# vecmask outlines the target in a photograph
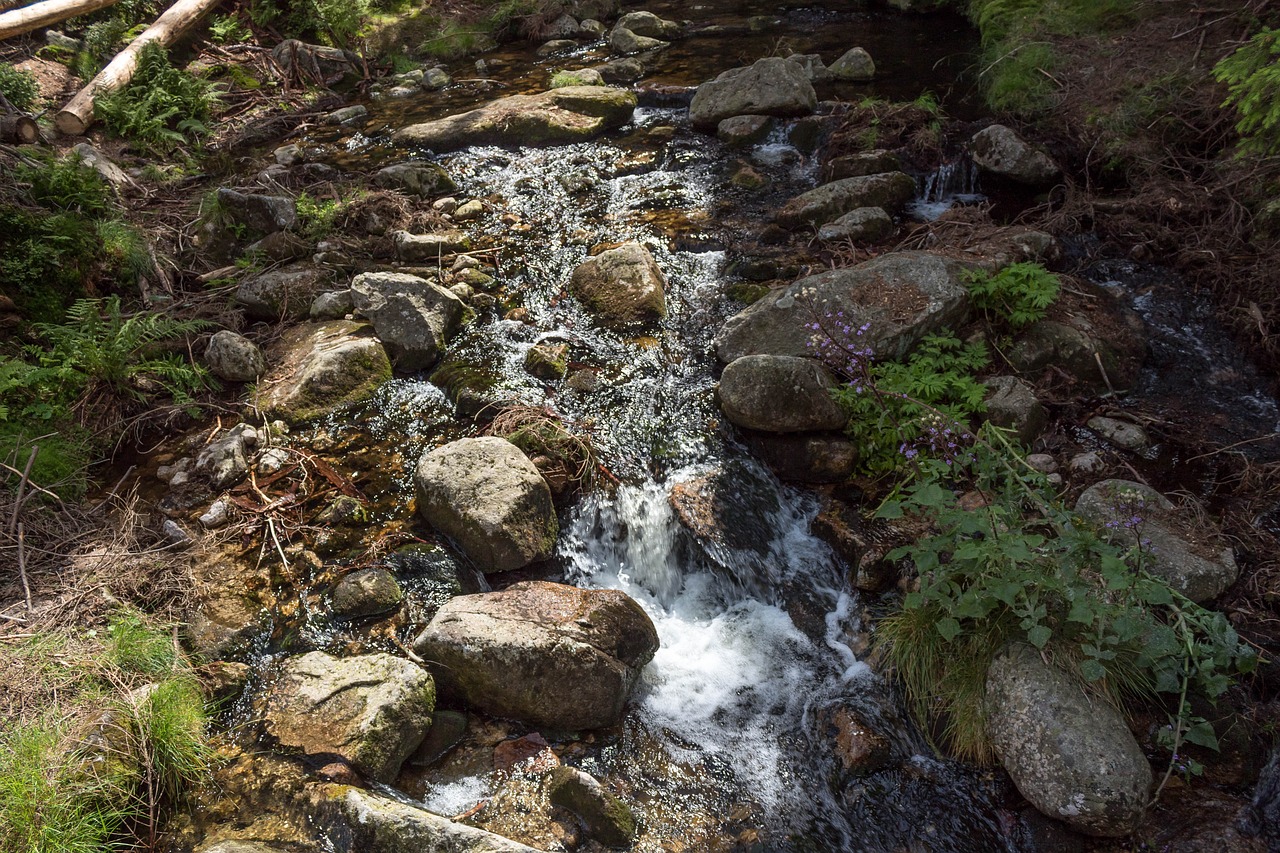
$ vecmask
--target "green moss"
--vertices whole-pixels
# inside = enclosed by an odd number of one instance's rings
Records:
[[[730,285],[726,290],[730,298],[745,305],[750,305],[767,295],[770,289],[767,285],[753,282],[741,282]]]

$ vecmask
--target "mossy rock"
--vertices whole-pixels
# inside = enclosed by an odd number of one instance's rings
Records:
[[[630,845],[636,831],[636,821],[630,809],[620,800],[611,794],[593,777],[581,770],[561,764],[551,774],[548,787],[550,802],[554,805],[571,811],[582,820],[591,836],[602,844],[612,847],[625,847]]]
[[[289,330],[273,350],[270,360],[276,365],[261,383],[260,406],[270,416],[293,424],[316,419],[350,405],[368,400],[393,375],[390,360],[382,344],[368,334],[368,326],[348,321],[303,324]]]
[[[538,378],[551,381],[563,378],[567,372],[569,348],[567,344],[549,344],[543,343],[531,347],[526,356],[524,364],[526,371]]]

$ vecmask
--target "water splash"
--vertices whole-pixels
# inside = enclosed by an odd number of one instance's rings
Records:
[[[917,197],[907,207],[909,214],[919,219],[931,222],[956,205],[974,204],[986,199],[979,188],[977,167],[969,157],[963,156],[956,160],[942,164],[932,172],[921,176],[917,180]]]

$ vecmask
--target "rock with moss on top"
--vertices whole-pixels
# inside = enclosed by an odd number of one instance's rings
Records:
[[[271,417],[294,423],[312,420],[354,404],[368,400],[393,374],[386,350],[371,334],[372,330],[365,324],[348,321],[302,324],[289,330],[273,349],[273,368],[260,383],[259,406]]]

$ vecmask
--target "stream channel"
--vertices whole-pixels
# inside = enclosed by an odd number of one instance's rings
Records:
[[[673,92],[775,52],[818,53],[829,63],[854,44],[870,51],[880,72],[875,83],[818,86],[820,99],[878,97],[907,101],[932,91],[951,115],[973,116],[972,93],[962,81],[974,58],[975,37],[960,17],[904,15],[880,8],[779,10],[773,3],[660,4],[644,7],[663,17],[690,21],[690,35],[650,60],[633,123],[595,142],[540,149],[475,148],[437,158],[459,185],[458,196],[486,200],[489,211],[469,228],[482,244],[498,245],[504,308],[527,308],[528,323],[489,312],[467,326],[444,358],[483,372],[494,396],[545,407],[588,431],[603,463],[618,481],[562,509],[559,550],[547,565],[487,579],[498,584],[534,577],[623,590],[640,603],[656,625],[662,647],[647,668],[623,724],[576,744],[576,764],[629,795],[640,824],[636,850],[1017,851],[1033,849],[1015,794],[998,776],[939,758],[908,720],[890,686],[858,658],[867,652],[861,605],[840,560],[808,531],[819,504],[811,493],[781,484],[755,460],[722,420],[714,398],[717,369],[710,342],[723,320],[743,307],[725,294],[735,242],[758,230],[771,208],[817,182],[812,155],[790,144],[789,123],[747,152],[729,152],[712,136],[694,132]],[[448,69],[458,82],[444,91],[372,104],[362,132],[316,129],[305,142],[327,147],[335,164],[363,171],[406,158],[387,141],[390,130],[453,113],[497,96],[545,89],[552,73],[606,62],[608,49],[598,43],[540,60],[527,44],[487,53],[478,72],[467,59]],[[375,522],[403,518],[412,498],[412,464],[423,451],[471,433],[442,389],[420,376],[396,378],[370,404],[322,426],[332,447],[363,446],[361,488],[378,497]],[[563,290],[570,273],[594,245],[637,240],[651,249],[666,277],[668,314],[649,337],[626,337],[602,328]],[[412,775],[398,795],[444,815],[462,814],[489,797],[495,800],[469,822],[558,850],[519,810],[500,807],[513,783],[466,759],[464,750]],[[272,651],[345,648],[354,629],[330,623],[313,595],[305,595],[291,637]],[[680,522],[669,498],[674,486],[714,489],[728,511],[718,514],[719,537],[699,538]],[[861,722],[887,741],[888,758],[869,776],[846,773],[832,732],[844,732]],[[543,341],[570,344],[570,371],[591,374],[578,389],[533,378],[522,368],[528,348]],[[765,196],[736,189],[727,180],[740,156],[769,179]],[[432,589],[404,577],[411,613],[430,614]],[[923,177],[919,214],[936,214],[946,203]],[[422,624],[412,621],[401,633],[407,643]],[[974,192],[966,172],[960,191]]]

